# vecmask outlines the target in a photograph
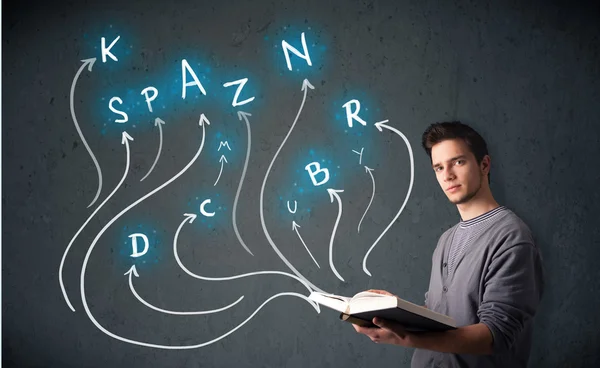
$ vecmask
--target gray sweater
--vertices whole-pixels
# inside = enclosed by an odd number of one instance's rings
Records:
[[[544,283],[544,272],[540,253],[534,242],[529,228],[519,217],[505,207],[499,207],[468,221],[462,221],[446,231],[440,238],[433,254],[429,289],[425,294],[425,304],[431,310],[453,317],[459,326],[483,323],[489,328],[493,337],[493,355],[450,354],[420,349],[414,351],[411,368],[430,367],[526,367],[530,353],[534,316],[543,293]]]

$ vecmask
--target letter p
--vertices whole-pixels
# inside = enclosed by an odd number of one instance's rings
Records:
[[[148,106],[149,112],[153,112],[151,102],[155,100],[156,99],[158,95],[158,90],[154,87],[150,86],[142,90],[141,94],[145,96],[145,99]],[[148,92],[152,90],[152,94],[153,95],[149,96]]]

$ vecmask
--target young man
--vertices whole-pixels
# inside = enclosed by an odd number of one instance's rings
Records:
[[[527,225],[511,211],[494,200],[489,186],[490,160],[485,141],[474,129],[459,122],[434,123],[427,128],[422,137],[422,145],[431,159],[433,169],[441,188],[451,202],[457,206],[462,221],[442,234],[433,255],[429,289],[425,294],[425,306],[436,312],[451,316],[456,320],[458,329],[444,332],[409,333],[396,323],[375,318],[372,322],[380,328],[366,328],[353,325],[357,332],[367,335],[372,341],[415,348],[411,367],[526,367],[530,353],[534,316],[543,293],[544,279],[541,257]],[[382,293],[390,294],[382,290],[370,290]]]

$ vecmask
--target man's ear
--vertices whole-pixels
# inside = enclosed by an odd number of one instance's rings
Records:
[[[480,166],[481,168],[484,172],[484,174],[489,174],[491,165],[491,158],[489,155],[485,155],[483,158]]]

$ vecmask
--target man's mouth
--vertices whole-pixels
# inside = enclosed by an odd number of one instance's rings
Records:
[[[457,185],[450,187],[445,191],[452,192],[459,188],[460,186],[461,185]]]

